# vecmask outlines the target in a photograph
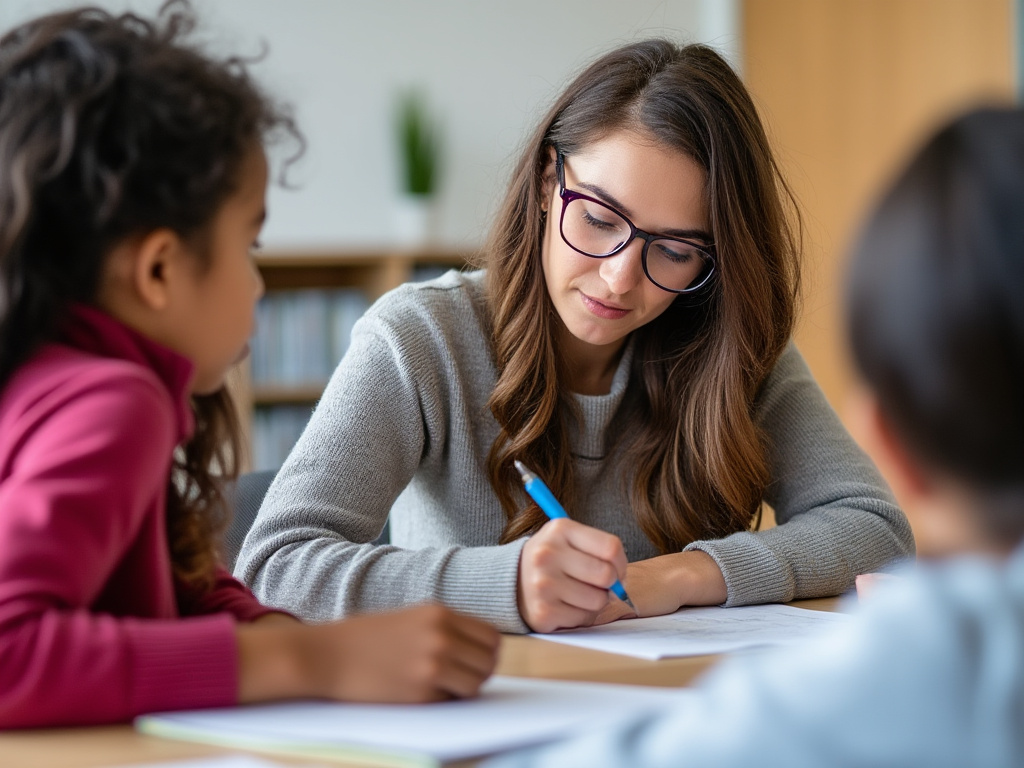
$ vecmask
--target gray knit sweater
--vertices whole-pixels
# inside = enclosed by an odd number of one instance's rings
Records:
[[[355,326],[349,351],[337,368],[305,430],[271,486],[238,558],[235,571],[265,603],[282,607],[308,620],[326,620],[432,600],[484,619],[507,632],[528,632],[516,606],[517,565],[525,538],[503,546],[497,543],[506,519],[486,476],[486,456],[499,430],[486,404],[497,379],[484,322],[483,273],[452,273],[430,282],[403,286],[382,297]],[[794,346],[788,347],[757,400],[757,418],[770,438],[771,485],[764,499],[775,511],[779,527],[689,545],[708,553],[721,568],[728,586],[728,606],[838,594],[853,585],[854,577],[914,551],[911,530],[876,470],[844,431]],[[630,354],[628,346],[607,396],[575,396],[584,420],[572,438],[581,522],[617,534],[631,562],[660,554],[638,527],[624,491],[619,456],[604,449],[608,427],[626,389]],[[390,517],[391,546],[371,545]]]

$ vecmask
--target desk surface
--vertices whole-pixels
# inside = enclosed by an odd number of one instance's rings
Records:
[[[173,761],[236,752],[205,745],[174,741],[138,734],[128,725],[106,727],[0,732],[0,764],[5,768],[98,768],[112,766]],[[719,659],[713,655],[652,661],[576,647],[523,636],[504,636],[496,674],[526,677],[665,686],[686,686]],[[837,598],[828,599],[798,601],[793,605],[818,610],[836,610]],[[279,763],[302,765],[310,762],[273,755],[266,758]]]

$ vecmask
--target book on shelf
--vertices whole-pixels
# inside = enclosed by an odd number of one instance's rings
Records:
[[[250,372],[253,398],[251,446],[253,469],[276,469],[281,465],[304,428],[315,405],[335,368],[348,350],[353,327],[370,305],[367,292],[357,287],[330,288],[310,287],[269,290],[257,306],[256,332],[251,342]],[[418,282],[438,277],[451,269],[449,265],[420,264],[415,266],[410,276],[411,281]]]
[[[253,412],[252,433],[252,464],[254,470],[278,469],[282,464],[301,434],[311,416],[313,405],[292,405],[257,406]]]
[[[370,305],[366,295],[357,288],[311,289],[275,291],[266,295],[257,306],[257,329],[252,344],[252,381],[255,388],[273,388],[323,386],[347,350],[354,324]]]

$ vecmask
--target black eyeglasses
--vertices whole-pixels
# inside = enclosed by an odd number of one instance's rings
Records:
[[[560,226],[561,238],[574,250],[591,258],[608,258],[624,250],[637,236],[643,240],[642,259],[643,270],[649,280],[661,289],[675,293],[687,293],[697,290],[707,283],[715,269],[714,245],[697,243],[684,239],[649,233],[639,229],[623,214],[600,200],[565,188],[564,155],[556,150],[556,168],[562,203]]]

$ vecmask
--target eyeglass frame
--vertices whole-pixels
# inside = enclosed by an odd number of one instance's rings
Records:
[[[717,262],[714,252],[715,243],[701,244],[688,239],[651,233],[636,227],[628,217],[616,208],[606,202],[588,195],[567,188],[565,184],[564,153],[556,147],[556,172],[559,185],[559,195],[562,202],[561,214],[559,220],[559,232],[563,242],[575,251],[590,258],[601,259],[612,257],[622,252],[638,237],[644,241],[641,253],[641,262],[644,273],[648,280],[657,287],[667,292],[678,294],[685,294],[694,292],[705,286],[716,272]],[[565,235],[563,226],[565,213],[568,204],[578,199],[583,199],[601,206],[615,213],[629,226],[631,234],[618,247],[606,254],[598,255],[587,253],[571,243]],[[660,284],[651,275],[648,269],[647,255],[649,243],[653,240],[667,240],[683,243],[696,249],[711,265],[701,282],[683,289],[671,289]]]

